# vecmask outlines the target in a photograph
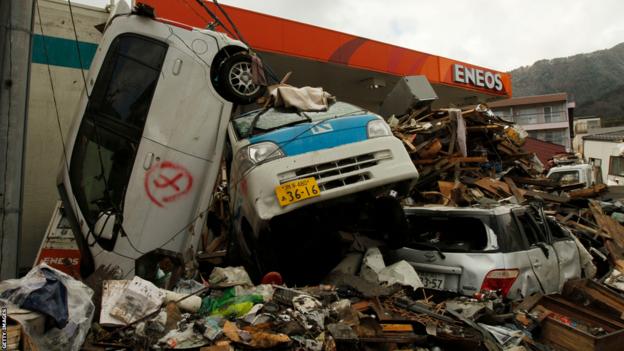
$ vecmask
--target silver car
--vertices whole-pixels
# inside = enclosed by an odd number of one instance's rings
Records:
[[[405,246],[389,253],[389,261],[406,260],[415,268],[426,288],[450,291],[470,296],[484,290],[497,290],[510,299],[522,298],[536,292],[549,293],[559,292],[566,280],[580,277],[581,271],[579,251],[571,234],[552,219],[545,216],[541,210],[530,206],[506,205],[488,209],[477,208],[431,207],[406,207],[405,212],[409,225]]]

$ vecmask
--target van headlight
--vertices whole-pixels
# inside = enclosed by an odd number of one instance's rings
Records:
[[[380,119],[375,119],[368,122],[367,128],[368,138],[374,138],[379,137],[388,136],[392,135],[392,133],[389,126],[384,120]]]
[[[270,142],[261,142],[259,143],[250,145],[240,150],[237,155],[237,163],[239,166],[239,171],[241,175],[246,174],[252,167],[265,162],[286,156],[284,154],[277,144]]]

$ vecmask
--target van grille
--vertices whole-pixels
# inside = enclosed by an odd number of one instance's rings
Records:
[[[370,174],[366,172],[352,173],[359,171],[375,166],[383,159],[391,158],[390,152],[369,153],[325,163],[305,167],[294,170],[294,176],[292,171],[288,172],[286,177],[280,177],[280,183],[284,183],[300,179],[314,177],[318,183],[321,191],[332,189],[352,184],[370,179]],[[279,176],[284,176],[287,174],[282,174]]]

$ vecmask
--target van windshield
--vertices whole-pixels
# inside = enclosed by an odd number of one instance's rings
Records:
[[[459,216],[449,216],[448,214],[432,215],[431,213],[423,214],[408,215],[409,231],[409,235],[407,247],[413,246],[414,249],[421,249],[425,246],[433,246],[445,252],[465,252],[486,250],[488,245],[488,238],[485,223],[489,223],[489,216],[485,215]]]
[[[88,224],[92,226],[102,212],[110,210],[121,211],[126,190],[148,113],[168,47],[165,43],[130,33],[118,35],[111,43],[101,67],[78,131],[73,148],[69,170],[72,190],[81,212]]]
[[[244,138],[265,133],[269,131],[304,122],[315,122],[327,119],[357,114],[362,114],[368,112],[362,108],[346,103],[337,101],[330,105],[326,111],[310,112],[299,112],[295,109],[291,108],[270,108],[264,112],[257,110],[238,116],[232,122],[233,125],[239,138]],[[250,131],[253,121],[258,114],[260,114],[255,124],[253,131]]]

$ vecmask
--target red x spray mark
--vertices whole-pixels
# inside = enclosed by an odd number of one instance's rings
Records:
[[[164,161],[155,165],[148,170],[145,175],[144,186],[149,199],[157,206],[162,207],[166,204],[176,200],[190,191],[193,183],[193,178],[188,170],[182,166],[169,161]]]

